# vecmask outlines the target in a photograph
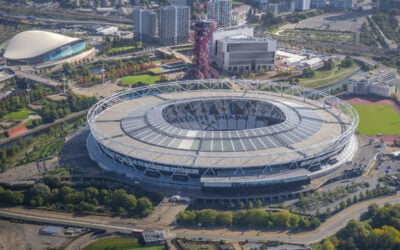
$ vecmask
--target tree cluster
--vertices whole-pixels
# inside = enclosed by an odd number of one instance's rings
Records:
[[[286,229],[300,228],[302,229],[319,227],[320,221],[315,217],[308,218],[294,214],[286,210],[282,210],[275,212],[271,212],[260,209],[241,210],[238,212],[222,211],[218,211],[210,209],[196,210],[192,210],[180,212],[177,217],[177,222],[180,224],[191,225],[200,224],[206,226],[235,226],[255,228],[266,228],[271,229],[275,228]]]
[[[4,188],[0,186],[0,201],[2,204],[6,204],[19,205],[23,203],[24,199],[24,195],[22,192],[9,190],[10,189],[4,189]]]
[[[348,68],[352,66],[354,63],[354,59],[352,57],[348,56],[346,56],[345,59],[342,60],[340,64],[340,67],[344,68]]]
[[[312,68],[308,67],[306,68],[304,68],[303,71],[302,77],[307,78],[311,78],[315,76],[315,72]]]
[[[368,27],[367,23],[365,22],[364,22],[361,27],[360,35],[360,39],[361,43],[366,45],[369,46],[373,47],[377,47],[377,44],[372,34],[372,32]]]
[[[135,42],[131,39],[128,39],[116,37],[110,38],[112,37],[107,36],[104,40],[103,48],[101,54],[109,54],[114,55],[123,53],[127,53],[135,51],[142,49],[143,45],[141,42]],[[112,49],[115,48],[122,48],[125,47],[129,47],[128,49],[114,50]]]
[[[330,71],[334,69],[335,69],[336,66],[334,61],[330,58],[328,60],[324,62],[324,65],[322,69],[320,70]]]
[[[80,189],[76,189],[68,185],[62,184],[58,178],[50,177],[44,178],[44,183],[37,183],[31,188],[25,191],[25,195],[22,198],[24,204],[36,207],[41,207],[45,206],[51,209],[55,209],[79,212],[88,213],[105,213],[109,212],[120,215],[126,215],[138,217],[145,217],[151,213],[153,209],[153,204],[148,198],[144,197],[137,198],[135,195],[127,193],[126,189],[119,189],[111,190],[102,188],[101,189],[91,186]],[[1,199],[3,203],[7,204],[11,203]]]
[[[120,60],[116,62],[103,62],[97,63],[94,67],[100,68],[104,66],[104,76],[106,80],[115,80],[120,77],[137,74],[143,71],[157,67],[148,57],[144,56],[142,57],[136,58],[129,60]],[[102,83],[102,78],[100,73],[92,73],[90,68],[88,66],[84,65],[80,67],[74,67],[70,64],[67,63],[63,65],[63,70],[54,75],[54,77],[61,81],[64,73],[67,79],[73,79],[84,85],[90,86],[96,84]]]
[[[67,100],[63,100],[58,102],[54,102],[47,100],[43,101],[44,106],[39,114],[42,118],[43,123],[50,123],[56,120],[64,117],[72,112],[76,112],[84,110],[91,107],[96,101],[96,97],[88,97],[77,95],[70,93],[68,96]]]
[[[395,41],[400,44],[400,35],[398,31],[396,16],[400,16],[400,10],[398,9],[391,9],[389,12],[385,13],[379,12],[373,15],[372,17],[375,23],[376,23],[387,38]]]
[[[12,95],[5,98],[1,99],[0,104],[0,118],[9,113],[17,111],[23,108],[28,106],[29,101],[27,92],[20,91],[16,91],[16,93]],[[44,87],[40,84],[33,84],[31,87],[30,98],[31,103],[38,101],[44,100],[44,98],[47,94],[51,93],[51,89]],[[14,81],[10,84],[13,85],[18,84]],[[25,88],[25,86],[19,86],[17,87]]]
[[[368,212],[363,216],[366,221],[362,222],[351,220],[346,227],[341,230],[334,236],[328,239],[315,246],[315,249],[362,249],[366,250],[385,249],[399,249],[400,243],[400,204],[392,205],[388,204],[383,207],[379,208],[379,206],[375,204],[371,204],[368,208]],[[329,245],[330,248],[323,247]]]

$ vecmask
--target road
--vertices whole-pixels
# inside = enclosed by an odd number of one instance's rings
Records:
[[[117,25],[132,26],[131,21],[127,18],[122,18],[108,19],[107,21],[93,20],[84,20],[62,19],[57,19],[45,18],[35,17],[35,22],[39,21],[49,23],[73,24],[91,24],[96,25],[113,26]],[[3,14],[3,16],[0,16],[0,19],[11,20],[9,19],[16,20],[20,20],[18,21],[26,20],[26,16],[24,15],[19,15]],[[77,14],[81,14],[82,16],[82,13],[74,13]],[[101,18],[105,18],[103,15]]]
[[[282,43],[292,44],[295,46],[300,46],[308,48],[311,47],[317,47],[330,48],[328,49],[334,48],[342,53],[346,52],[347,53],[358,53],[363,55],[372,56],[384,56],[391,53],[393,50],[380,48],[357,45],[342,43],[330,42],[308,41],[304,41],[296,40],[295,38],[291,37],[284,36],[272,34],[268,34],[268,35]]]
[[[28,73],[23,71],[15,70],[15,74],[17,77],[29,79],[33,81],[43,83],[41,84],[47,85],[53,87],[61,86],[62,84],[62,83],[49,78],[46,78],[39,75],[35,74]]]
[[[187,63],[190,64],[192,63],[192,61],[188,56],[184,55],[183,54],[176,51],[169,50],[166,48],[157,48],[157,50],[164,54],[170,55],[175,53],[176,57],[180,58]]]
[[[155,221],[152,225],[143,220],[130,219],[114,217],[89,215],[87,216],[77,216],[67,213],[45,211],[20,207],[8,208],[0,208],[0,216],[4,218],[9,218],[34,222],[98,229],[103,229],[113,233],[117,231],[129,233],[133,229],[145,229],[149,228],[158,229],[167,229],[178,237],[187,237],[185,238],[201,237],[205,240],[218,240],[222,239],[229,240],[245,240],[254,241],[277,240],[288,243],[292,243],[309,245],[310,243],[317,242],[327,237],[332,235],[345,226],[350,219],[359,219],[362,213],[367,211],[368,207],[371,203],[375,203],[379,205],[400,203],[400,194],[378,198],[357,203],[345,209],[331,217],[318,228],[314,230],[310,231],[291,232],[291,231],[263,231],[243,229],[222,229],[218,228],[214,229],[206,228],[184,228],[158,225]]]

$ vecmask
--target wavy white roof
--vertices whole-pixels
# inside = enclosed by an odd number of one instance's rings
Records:
[[[41,55],[59,47],[61,47],[77,40],[80,38],[74,38],[50,32],[37,30],[32,30],[30,31],[26,31],[19,33],[12,38],[9,42],[8,46],[3,56],[8,59],[14,60],[18,60],[32,58]]]

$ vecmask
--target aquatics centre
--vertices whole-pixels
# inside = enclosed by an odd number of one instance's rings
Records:
[[[51,32],[36,30],[32,30],[19,33],[10,40],[3,56],[7,59],[8,64],[35,64],[44,63],[50,61],[62,59],[81,52],[86,48],[86,43],[83,39],[70,37]]]
[[[266,194],[295,191],[310,183],[314,179],[321,178],[331,173],[353,157],[357,149],[357,141],[355,133],[358,122],[358,114],[350,105],[335,97],[318,91],[284,83],[232,80],[188,80],[141,87],[118,93],[103,99],[93,106],[88,113],[88,122],[90,129],[87,145],[90,158],[98,163],[101,168],[122,174],[141,184],[157,187],[161,190],[179,190],[189,193],[221,196],[259,194]]]

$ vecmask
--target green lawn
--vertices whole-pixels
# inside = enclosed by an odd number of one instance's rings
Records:
[[[147,85],[153,84],[161,79],[160,78],[159,76],[153,76],[146,74],[146,75],[128,76],[121,78],[123,85],[129,86],[133,86],[139,83],[140,82]]]
[[[321,87],[325,85],[331,84],[343,80],[353,74],[357,71],[359,70],[359,66],[357,64],[353,64],[351,67],[347,68],[341,68],[339,71],[337,65],[333,70],[323,71],[319,70],[315,71],[315,76],[311,78],[301,78],[299,79],[300,81],[299,85],[304,87],[311,88]]]
[[[129,51],[137,50],[142,48],[143,47],[129,46],[126,46],[122,47],[117,47],[109,49],[106,53],[108,54],[115,53],[121,53]]]
[[[149,69],[148,71],[155,74],[162,72],[163,71],[159,68],[151,68],[153,69]]]
[[[390,105],[383,104],[379,105],[369,104],[371,105],[353,105],[359,114],[360,120],[358,127],[359,133],[365,135],[388,134],[400,134],[400,116],[392,109]]]
[[[108,249],[117,250],[166,250],[166,247],[164,245],[160,246],[143,247],[139,244],[137,239],[136,238],[128,237],[113,237],[111,238],[106,238],[98,240],[83,248],[83,250],[104,250]]]
[[[26,108],[24,108],[18,111],[9,113],[4,116],[4,119],[24,119],[29,117],[29,115],[34,114],[34,112]]]

